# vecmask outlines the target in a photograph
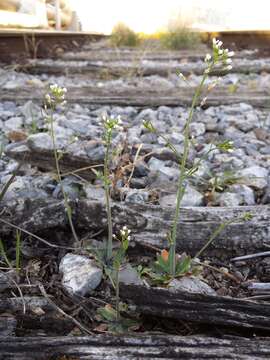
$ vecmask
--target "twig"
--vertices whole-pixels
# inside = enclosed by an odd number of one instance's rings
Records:
[[[270,256],[270,251],[265,251],[267,252],[262,252],[254,254],[244,255],[245,256],[236,257],[231,259],[232,262],[246,260],[255,258],[260,257],[265,257]]]
[[[73,175],[79,172],[80,172],[93,169],[93,168],[102,167],[103,167],[103,164],[98,164],[96,165],[88,166],[81,168],[71,171],[65,173],[61,173],[61,176],[64,177],[69,175]]]
[[[23,294],[19,286],[15,281],[15,280],[10,277],[8,278],[13,282],[19,293],[22,300],[23,308],[23,314],[27,313],[26,312],[26,306]]]
[[[78,321],[73,317],[65,312],[57,305],[52,301],[46,292],[46,291],[43,285],[40,284],[39,287],[41,293],[50,304],[61,314],[69,319],[78,327],[89,335],[93,335],[93,332],[92,332],[88,329],[85,327]]]
[[[133,176],[133,175],[135,168],[138,158],[140,152],[143,146],[143,144],[140,144],[135,155],[135,158],[134,159],[131,173],[127,181],[126,186],[127,187],[129,187],[130,182]]]
[[[206,264],[194,259],[193,261],[198,264],[204,267],[206,267],[214,271],[218,272],[234,281],[239,284],[241,281],[231,274],[221,270],[215,267],[208,264]]]
[[[18,226],[7,221],[2,219],[0,219],[0,222],[4,223],[9,226],[21,231],[36,239],[45,244],[51,247],[60,249],[71,250],[77,250],[76,248],[68,247],[61,246],[53,244],[46,240],[24,229],[19,226]]]
[[[0,200],[1,202],[4,197],[7,191],[17,174],[17,173],[21,167],[22,165],[22,163],[20,163],[13,172],[11,176],[4,186],[2,190],[1,188],[0,195]]]
[[[256,295],[248,297],[244,298],[240,298],[243,300],[257,300],[255,299],[259,300],[270,299],[270,295]]]

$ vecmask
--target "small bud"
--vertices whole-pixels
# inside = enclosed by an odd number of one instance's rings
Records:
[[[224,70],[229,71],[232,69],[232,65],[229,65],[225,67]]]
[[[205,58],[205,62],[209,62],[211,59],[211,55],[210,54],[206,54]]]

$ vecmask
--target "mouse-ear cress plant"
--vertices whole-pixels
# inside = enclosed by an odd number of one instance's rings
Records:
[[[162,138],[165,139],[167,147],[177,154],[177,158],[179,159],[179,168],[180,172],[177,189],[176,202],[176,207],[171,230],[168,236],[169,244],[169,250],[168,255],[164,256],[165,252],[159,256],[155,265],[156,270],[160,273],[163,273],[172,277],[180,276],[188,272],[191,268],[192,263],[191,258],[187,256],[183,258],[176,255],[176,247],[177,225],[179,219],[181,202],[185,192],[185,183],[187,179],[197,171],[199,163],[194,164],[190,169],[187,169],[187,161],[191,144],[190,133],[190,125],[193,119],[195,108],[203,92],[206,80],[213,70],[228,71],[232,69],[232,57],[234,53],[222,47],[223,43],[219,40],[213,39],[212,46],[212,54],[206,54],[204,61],[206,66],[200,83],[196,89],[193,98],[186,122],[184,128],[184,141],[183,154],[179,154],[175,148],[167,138],[162,135]],[[228,141],[218,145],[214,146],[208,153],[216,148],[225,151],[231,152],[233,149],[233,144]],[[158,133],[153,124],[149,121],[145,121],[144,124],[148,131]],[[215,80],[213,84],[208,86],[208,92],[217,84]],[[181,77],[185,79],[184,75],[180,74]],[[204,97],[204,102],[207,100]]]

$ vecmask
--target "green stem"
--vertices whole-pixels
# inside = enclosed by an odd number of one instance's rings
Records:
[[[53,144],[53,149],[55,161],[56,169],[57,181],[59,184],[63,195],[65,208],[66,210],[69,223],[72,233],[76,243],[79,244],[79,240],[75,230],[72,218],[72,214],[71,209],[68,202],[68,198],[65,192],[63,187],[61,175],[59,162],[56,144],[55,132],[54,131],[54,125],[53,110],[51,107],[51,115],[50,113],[49,119],[51,130],[51,136]]]
[[[119,293],[119,267],[117,267],[116,272],[115,284],[116,290],[116,301],[115,305],[116,311],[116,319],[118,323],[120,319],[119,302],[120,298]]]
[[[183,155],[181,161],[179,165],[180,169],[180,174],[178,184],[177,194],[176,201],[176,207],[174,219],[172,227],[170,251],[171,255],[170,260],[170,272],[172,276],[175,276],[175,269],[176,265],[175,261],[176,255],[176,241],[177,223],[179,218],[180,212],[180,207],[181,201],[185,191],[184,187],[184,183],[186,176],[185,169],[188,157],[189,151],[189,143],[190,145],[189,132],[190,124],[193,118],[194,110],[198,99],[201,94],[203,87],[205,81],[213,65],[212,63],[208,68],[209,72],[205,72],[201,81],[195,92],[189,112],[188,118],[185,125],[184,132],[184,148]]]
[[[198,258],[205,250],[215,239],[227,226],[235,222],[241,218],[237,218],[225,222],[219,225],[218,227],[210,237],[209,239],[203,247],[198,251],[194,257],[194,259]]]
[[[111,204],[110,200],[109,171],[109,153],[111,142],[111,135],[109,132],[106,137],[106,150],[104,164],[104,182],[105,192],[106,208],[107,212],[108,228],[108,238],[105,245],[106,251],[106,259],[107,261],[111,259],[112,257],[112,223]]]

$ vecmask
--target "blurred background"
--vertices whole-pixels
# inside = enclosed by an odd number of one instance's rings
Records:
[[[269,15],[270,5],[269,0],[258,0],[254,2],[249,2],[242,0],[218,0],[170,0],[159,2],[155,0],[139,0],[135,1],[117,0],[113,1],[101,0],[97,1],[89,0],[0,0],[0,26],[11,28],[32,28],[53,29],[94,31],[109,34],[116,23],[123,22],[132,29],[137,32],[148,34],[163,30],[170,22],[181,19],[184,24],[197,29],[213,31],[218,30],[269,30]]]

